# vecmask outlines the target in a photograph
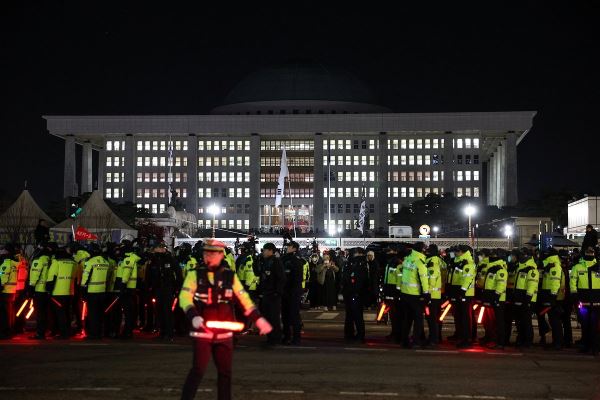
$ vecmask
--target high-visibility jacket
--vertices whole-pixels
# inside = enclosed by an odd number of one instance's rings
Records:
[[[19,254],[18,256],[19,260],[17,266],[17,282],[16,291],[20,291],[24,290],[27,282],[28,270],[27,259]]]
[[[17,278],[17,262],[10,258],[6,258],[0,265],[0,279],[1,293],[8,294],[16,294]]]
[[[53,259],[48,270],[47,281],[46,287],[49,292],[51,289],[51,295],[56,296],[65,296],[74,294],[74,282],[77,264],[73,259],[70,258],[66,259]]]
[[[130,252],[131,253],[126,253],[124,259],[118,263],[116,277],[121,279],[121,283],[128,289],[135,289],[137,284],[138,262],[142,259],[136,253]]]
[[[196,257],[190,256],[184,267],[182,273],[184,281],[187,275],[191,270],[195,269],[198,263],[197,259],[195,258]]]
[[[432,299],[441,299],[443,292],[444,284],[443,286],[442,266],[445,266],[445,262],[438,256],[434,256],[426,259],[426,263],[429,279],[429,288]]]
[[[397,273],[397,269],[401,268],[401,264],[399,265],[387,264],[386,267],[384,280],[384,284],[396,286],[397,284],[398,275]]]
[[[570,288],[571,294],[576,294],[583,305],[590,305],[592,304],[596,306],[600,305],[600,264],[598,264],[596,259],[589,261],[583,259],[572,268],[570,275]]]
[[[107,260],[109,267],[107,277],[108,275],[107,282],[107,292],[118,292],[119,288],[115,287],[116,280],[117,276],[117,271],[118,265],[117,261],[110,257],[106,257],[105,259]]]
[[[237,268],[237,275],[239,279],[247,290],[254,291],[256,290],[258,283],[258,277],[254,274],[253,263],[254,261],[252,255],[246,255],[244,259],[240,260],[240,264]],[[303,282],[303,288],[304,286],[304,280]]]
[[[530,257],[524,263],[520,263],[515,273],[514,300],[514,304],[521,305],[529,298],[532,303],[536,303],[538,290],[539,276],[535,261]]]
[[[235,273],[229,267],[225,260],[217,269],[211,269],[202,263],[188,273],[186,277],[179,295],[179,304],[189,318],[199,314],[205,321],[235,321],[234,302],[236,298],[244,310],[245,316],[254,321],[261,316]],[[232,332],[224,330],[198,330],[191,329],[190,336],[202,340],[212,340],[227,339],[232,337]]]
[[[487,264],[485,268],[485,275],[483,284],[482,301],[483,305],[493,305],[496,300],[503,302],[506,300],[506,291],[508,274],[507,270],[507,266],[504,260],[496,260]]]
[[[481,260],[477,266],[477,271],[476,278],[475,282],[476,294],[481,294],[484,288],[484,284],[485,282],[488,265],[490,263],[489,258],[486,257],[481,259]]]
[[[33,260],[29,276],[29,286],[34,286],[37,293],[42,293],[46,292],[46,284],[48,271],[50,264],[50,257],[47,255],[43,255]]]
[[[231,270],[235,273],[236,271],[236,267],[235,260],[234,256],[230,253],[226,253],[224,259],[228,265]]]
[[[83,287],[87,287],[87,293],[105,293],[107,288],[107,284],[109,265],[107,260],[101,256],[95,256],[85,262],[81,285]]]
[[[308,261],[306,260],[305,260],[303,265],[302,288],[305,289],[307,281],[308,281],[310,274],[310,266]],[[253,275],[254,275],[253,271],[252,274]],[[258,276],[256,279],[258,280]]]
[[[448,274],[448,283],[447,287],[449,296],[451,300],[456,300],[460,297],[473,297],[475,292],[475,280],[476,268],[470,251],[468,251],[459,256],[455,257]]]
[[[75,281],[78,286],[81,282],[84,268],[84,262],[90,258],[90,253],[85,250],[78,250],[73,257],[75,262],[77,263],[77,265],[75,277]]]
[[[419,252],[412,250],[408,257],[405,257],[401,267],[402,271],[401,284],[401,293],[409,295],[414,295],[429,294],[429,278],[426,263],[426,256]]]
[[[541,291],[539,294],[538,302],[548,306],[553,300],[563,300],[565,297],[565,292],[566,286],[565,277],[561,265],[561,261],[558,255],[554,255],[546,258],[543,262],[543,271],[540,270],[542,283],[541,286]]]

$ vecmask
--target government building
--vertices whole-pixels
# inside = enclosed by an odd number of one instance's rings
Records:
[[[369,215],[369,229],[387,229],[389,217],[403,206],[433,193],[441,195],[448,193],[501,207],[517,204],[517,146],[531,128],[535,111],[433,113],[397,113],[378,105],[368,87],[348,72],[315,64],[293,64],[259,70],[241,81],[227,96],[224,103],[206,115],[44,116],[49,133],[65,140],[64,197],[99,189],[106,199],[117,202],[130,201],[157,214],[166,211],[171,187],[188,212],[196,213],[200,228],[211,228],[213,216],[209,208],[214,205],[220,210],[216,218],[217,226],[222,229],[269,231],[291,226],[294,219],[299,230],[317,234],[332,230],[355,229],[363,188]],[[281,208],[274,205],[283,146],[287,154],[289,177]]]

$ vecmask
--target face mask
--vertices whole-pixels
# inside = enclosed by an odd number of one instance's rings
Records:
[[[510,262],[512,261],[512,257],[510,254],[507,258],[507,262],[511,263]]]
[[[584,258],[584,260],[589,261],[593,261],[595,258],[595,256],[591,255],[585,255]]]
[[[449,252],[450,258],[455,258],[455,253],[454,252],[450,252],[450,254]]]

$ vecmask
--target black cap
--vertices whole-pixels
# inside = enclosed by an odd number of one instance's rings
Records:
[[[274,252],[277,248],[276,247],[273,243],[269,242],[265,244],[264,243],[263,248],[262,246],[263,250],[270,250]]]
[[[299,249],[299,245],[298,243],[294,241],[290,241],[288,244],[288,247],[291,247],[297,249],[295,250]]]

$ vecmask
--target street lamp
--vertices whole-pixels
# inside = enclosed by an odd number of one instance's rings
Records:
[[[437,235],[439,231],[439,227],[437,226],[433,226],[432,229],[435,235],[436,240],[438,236]]]
[[[216,215],[219,214],[220,211],[218,205],[217,207],[214,203],[208,208],[208,212],[212,214],[212,238],[215,238],[215,229]]]
[[[469,204],[464,208],[465,213],[468,217],[468,236],[471,247],[473,247],[473,240],[472,233],[471,218],[476,212],[476,208],[470,204]]]
[[[513,227],[510,225],[505,225],[504,228],[504,233],[507,238],[508,242],[508,246],[509,250],[512,248],[511,238],[513,234]]]

